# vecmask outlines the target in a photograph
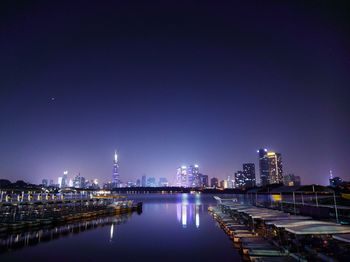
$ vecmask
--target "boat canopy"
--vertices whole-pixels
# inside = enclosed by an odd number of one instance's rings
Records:
[[[268,225],[272,225],[278,228],[290,228],[303,226],[308,225],[336,225],[335,223],[331,222],[327,222],[315,220],[295,220],[295,219],[293,220],[274,221],[271,221],[265,223]]]
[[[260,219],[266,222],[269,221],[274,221],[279,220],[283,221],[298,220],[307,220],[312,219],[311,217],[303,216],[288,215],[286,216],[280,216],[276,215],[278,216],[263,217]]]
[[[337,234],[343,234],[350,233],[350,226],[343,226],[335,224],[330,225],[326,224],[317,224],[311,225],[313,224],[309,225],[303,225],[291,228],[286,228],[286,231],[296,235],[323,235],[332,234],[330,235]]]

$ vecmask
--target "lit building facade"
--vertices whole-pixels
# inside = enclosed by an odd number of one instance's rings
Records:
[[[243,173],[245,177],[245,188],[251,188],[256,186],[256,181],[255,164],[253,163],[244,163],[243,166]]]
[[[269,167],[267,155],[267,149],[260,149],[256,152],[258,152],[259,166],[260,178],[260,182],[262,186],[264,186],[268,185]]]
[[[47,179],[43,179],[42,182],[43,187],[47,187],[48,185],[48,180]]]
[[[276,184],[283,183],[283,173],[282,158],[280,153],[270,152],[267,151],[267,149],[260,149],[259,151],[258,149],[259,163],[260,177],[261,185],[264,186],[271,184]]]
[[[209,187],[209,180],[208,175],[199,174],[200,182],[200,187],[204,187],[203,188]]]
[[[188,167],[186,166],[182,166],[177,169],[176,181],[177,186],[182,187],[199,187],[201,186],[201,182],[199,170],[199,166],[197,165],[192,165]]]
[[[200,187],[199,166],[197,165],[192,165],[187,168],[188,183],[188,187]]]
[[[149,177],[147,180],[147,187],[156,187],[157,186],[156,183],[156,179],[153,177]]]
[[[176,178],[177,182],[177,186],[182,187],[187,187],[188,185],[187,167],[188,166],[182,166],[177,169],[177,180]]]
[[[245,179],[245,175],[244,175],[243,171],[238,171],[234,173],[235,181],[235,188],[242,189],[244,189],[246,184],[244,183],[246,183]]]
[[[147,185],[147,180],[146,175],[143,175],[141,178],[141,185],[142,187],[146,187]]]
[[[268,179],[268,184],[278,184],[283,183],[283,173],[282,162],[282,158],[280,153],[270,152],[267,153],[268,163],[268,168],[269,172]]]
[[[115,151],[114,155],[113,164],[113,169],[112,180],[112,184],[113,188],[116,188],[120,186],[119,168],[119,164],[118,155],[116,151]]]
[[[168,187],[169,185],[167,178],[163,177],[162,177],[160,178],[159,179],[159,184],[158,182],[159,187]]]

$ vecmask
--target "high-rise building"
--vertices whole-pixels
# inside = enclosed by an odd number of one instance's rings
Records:
[[[116,188],[120,186],[119,170],[119,166],[118,155],[116,151],[115,151],[114,155],[113,164],[113,169],[112,182],[113,188]]]
[[[189,166],[182,166],[177,169],[177,186],[186,187],[200,187],[200,183],[201,183],[200,179],[199,166],[197,165],[191,165]]]
[[[156,179],[153,177],[149,177],[147,180],[147,186],[150,187],[156,187]]]
[[[69,183],[68,178],[68,171],[64,171],[63,174],[63,176],[61,182],[61,188],[64,188],[69,186],[68,183]]]
[[[218,186],[218,179],[214,177],[211,179],[211,187],[213,187],[217,188]]]
[[[283,177],[282,158],[280,153],[270,152],[267,151],[267,149],[260,149],[259,151],[258,149],[259,159],[259,163],[260,175],[261,185],[264,186],[270,184],[276,184],[283,183]]]
[[[270,152],[267,153],[269,173],[268,178],[268,184],[278,184],[283,183],[283,173],[282,162],[282,158],[280,153]]]
[[[260,181],[261,185],[264,186],[268,184],[269,168],[268,160],[267,155],[267,149],[260,149],[256,152],[258,152],[259,163]]]
[[[289,175],[284,175],[283,178],[283,182],[285,186],[300,186],[301,184],[301,180],[300,176],[296,176],[293,174],[287,174]]]
[[[48,180],[47,179],[43,179],[42,182],[43,187],[47,187],[48,185]]]
[[[199,167],[198,165],[192,165],[187,168],[188,184],[187,186],[190,187],[200,187]]]
[[[234,183],[235,185],[234,179],[231,179],[233,178],[229,175],[228,177],[227,175],[227,188],[234,188]]]
[[[203,188],[209,187],[209,182],[208,175],[199,174],[200,183],[200,187],[205,187]]]
[[[147,186],[147,182],[146,175],[143,175],[141,179],[141,185],[142,187],[146,187]]]
[[[142,180],[138,179],[136,181],[136,187],[140,187],[141,185],[141,181]]]
[[[168,187],[169,184],[167,178],[163,177],[162,177],[160,178],[159,179],[159,184],[158,182],[159,187]]]
[[[188,180],[189,182],[188,178],[187,171],[187,166],[182,166],[177,169],[177,186],[182,187],[188,187]]]
[[[128,181],[127,183],[127,187],[135,187],[135,182],[133,181]]]
[[[52,179],[50,179],[49,186],[54,186],[54,180]]]
[[[58,184],[59,188],[62,188],[62,177],[58,177]]]
[[[80,175],[80,172],[73,180],[73,187],[78,188],[85,188],[85,178]]]
[[[243,164],[243,173],[245,177],[245,183],[244,188],[251,188],[256,186],[256,181],[255,168],[255,164],[253,163],[247,163]]]
[[[246,188],[246,179],[245,175],[243,171],[238,171],[234,173],[235,177],[235,188],[243,189]]]
[[[220,188],[225,189],[229,188],[228,187],[228,180],[221,180],[220,183]]]

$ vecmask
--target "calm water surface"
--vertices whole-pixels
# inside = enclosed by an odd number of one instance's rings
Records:
[[[64,235],[52,240],[48,239],[41,239],[37,244],[6,252],[0,255],[0,261],[95,261],[105,259],[109,261],[229,261],[241,261],[240,256],[234,248],[231,241],[218,226],[213,218],[209,215],[207,210],[208,206],[216,204],[212,196],[208,195],[193,195],[189,194],[161,195],[150,194],[146,195],[128,196],[129,199],[136,199],[144,202],[142,215],[136,213],[116,218],[101,219],[97,221],[95,226],[83,231]]]

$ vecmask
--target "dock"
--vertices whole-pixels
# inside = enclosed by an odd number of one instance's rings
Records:
[[[9,232],[51,225],[57,225],[66,223],[72,221],[77,221],[89,219],[133,212],[142,212],[142,202],[137,203],[118,196],[99,196],[97,197],[85,198],[44,200],[38,199],[34,201],[14,201],[2,202],[0,206],[0,232]]]
[[[315,261],[312,259],[317,259],[317,261],[342,261],[342,258],[350,258],[350,226],[340,225],[330,221],[315,220],[311,217],[295,215],[290,213],[277,210],[238,203],[234,201],[217,201],[217,206],[212,206],[208,208],[209,212],[232,241],[233,247],[238,249],[244,261]],[[218,200],[218,196],[214,198]]]

